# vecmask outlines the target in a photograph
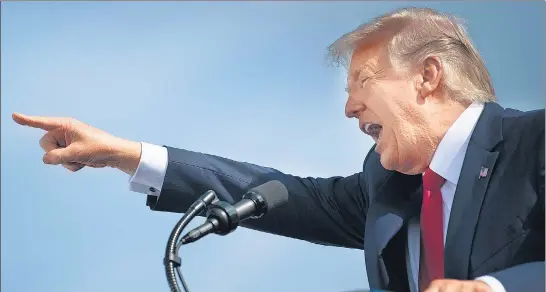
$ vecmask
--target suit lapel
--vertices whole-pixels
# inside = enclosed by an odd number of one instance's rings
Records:
[[[482,206],[499,152],[491,151],[502,139],[502,108],[495,103],[486,104],[473,133],[466,153],[454,198],[449,222],[445,248],[445,278],[468,279],[469,264],[474,236]]]
[[[377,254],[381,255],[388,244],[396,234],[400,231],[401,227],[405,224],[414,212],[415,208],[410,207],[410,203],[402,204],[386,204],[382,202],[378,202],[375,208],[377,218],[374,221],[373,235],[377,250]]]
[[[371,286],[371,287],[384,289],[388,287],[390,282],[390,278],[387,272],[386,265],[383,257],[385,250],[389,243],[393,238],[401,229],[410,217],[409,212],[399,205],[393,204],[388,204],[379,200],[375,205],[373,214],[370,214],[373,219],[370,228],[365,229],[370,233],[369,237],[372,243],[365,249],[367,262],[367,269],[369,278],[374,278],[369,272],[376,273],[375,278],[382,284]]]
[[[445,278],[467,279],[468,275],[468,271],[471,249],[475,231],[483,200],[485,196],[491,175],[488,173],[485,177],[480,176],[482,167],[487,168],[489,173],[493,169],[498,156],[498,152],[489,152],[475,145],[471,144],[468,149],[463,167],[455,195],[448,227],[445,251]]]
[[[373,207],[368,215],[366,230],[367,240],[365,247],[367,270],[371,287],[384,289],[389,286],[390,280],[383,257],[386,248],[395,235],[396,235],[412,216],[419,212],[420,203],[413,200],[416,188],[420,189],[420,177],[403,175],[399,173],[393,173],[386,182],[378,193],[377,198],[373,203]],[[405,261],[400,259],[402,264]]]

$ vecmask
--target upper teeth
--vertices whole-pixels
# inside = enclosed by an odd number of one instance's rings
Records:
[[[370,128],[372,124],[368,123],[366,124],[365,125],[365,131],[369,133],[369,128]]]

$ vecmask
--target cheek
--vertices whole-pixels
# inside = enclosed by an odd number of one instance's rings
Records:
[[[374,93],[378,95],[374,101],[374,111],[379,117],[384,128],[384,137],[390,151],[395,152],[403,152],[407,151],[410,146],[415,143],[416,137],[421,128],[418,125],[420,124],[419,116],[414,97],[407,95],[412,93],[406,82],[392,82],[377,87]],[[403,153],[398,154],[403,156]]]
[[[368,107],[370,109],[379,117],[384,125],[388,125],[398,118],[402,112],[401,107],[404,101],[401,92],[403,90],[399,85],[390,81],[385,83],[377,82],[369,86],[369,90],[367,93],[369,97],[367,101]]]
[[[379,99],[381,104],[377,106],[381,112],[381,116],[385,117],[385,123],[394,127],[403,129],[405,128],[409,128],[415,121],[414,117],[418,116],[416,100],[415,95],[413,95],[410,85],[405,81],[400,81],[396,82],[389,82],[389,84],[384,84],[378,87],[377,93],[381,96]]]

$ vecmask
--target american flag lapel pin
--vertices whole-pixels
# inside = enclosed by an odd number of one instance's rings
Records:
[[[488,168],[482,166],[480,171],[479,178],[479,179],[484,178],[487,176],[488,172]]]

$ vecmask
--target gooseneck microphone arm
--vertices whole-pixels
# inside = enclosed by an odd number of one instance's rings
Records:
[[[189,291],[180,270],[181,260],[177,253],[181,245],[193,242],[211,233],[225,235],[235,230],[241,221],[251,218],[257,218],[261,217],[269,211],[286,203],[288,199],[288,191],[284,185],[278,181],[269,181],[250,190],[244,195],[241,200],[233,205],[227,202],[218,201],[215,191],[209,191],[202,195],[196,202],[192,204],[188,210],[176,225],[170,235],[165,253],[164,262],[168,284],[171,292],[181,292],[177,282],[177,275],[185,291]],[[205,223],[189,232],[179,240],[181,233],[191,220],[202,212],[206,208],[206,213],[207,219]]]
[[[170,235],[166,248],[164,262],[168,284],[171,292],[180,292],[176,277],[175,270],[179,277],[182,285],[185,291],[189,292],[189,290],[180,271],[181,260],[178,254],[179,245],[176,244],[183,230],[194,217],[198,215],[209,205],[218,201],[215,191],[209,190],[202,195],[199,199],[192,204],[182,218],[178,222],[173,229]]]
[[[259,193],[251,191],[245,194],[240,202],[233,205],[223,201],[219,201],[211,205],[207,210],[206,217],[208,218],[206,222],[200,226],[194,229],[180,239],[179,246],[193,242],[211,233],[222,235],[228,234],[235,230],[241,221],[250,218],[258,218],[264,215],[268,211],[268,206],[263,196]]]

